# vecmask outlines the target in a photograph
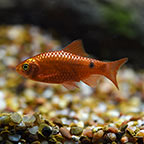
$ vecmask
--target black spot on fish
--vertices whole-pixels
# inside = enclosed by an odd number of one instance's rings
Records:
[[[90,62],[89,67],[92,68],[94,67],[94,63],[92,62]]]

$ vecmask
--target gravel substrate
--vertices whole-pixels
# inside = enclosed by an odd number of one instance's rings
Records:
[[[28,143],[37,144],[63,144],[61,143],[70,144],[108,144],[106,143],[119,144],[131,144],[135,143],[140,144],[144,143],[144,72],[135,72],[133,69],[124,67],[118,72],[118,79],[120,90],[118,91],[110,81],[106,79],[101,80],[99,85],[94,89],[82,83],[79,84],[80,88],[73,91],[69,91],[60,85],[51,85],[35,82],[24,78],[15,72],[15,66],[21,61],[28,57],[44,51],[53,50],[51,49],[57,50],[60,46],[60,42],[52,37],[52,34],[43,33],[38,27],[24,26],[1,26],[0,29],[0,143],[5,144],[17,143],[20,144],[30,144]]]

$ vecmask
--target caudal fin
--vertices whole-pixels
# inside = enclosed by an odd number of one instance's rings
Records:
[[[121,59],[116,61],[110,62],[107,63],[107,71],[105,76],[113,82],[118,89],[119,89],[116,77],[117,73],[117,72],[122,65],[127,62],[128,58],[123,58]]]

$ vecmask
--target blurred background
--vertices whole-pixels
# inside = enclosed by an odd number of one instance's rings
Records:
[[[144,67],[143,63],[144,59],[143,55],[144,51],[144,26],[143,28],[144,21],[143,17],[144,13],[144,0],[121,0],[120,2],[116,0],[51,0],[24,0],[0,0],[0,25],[17,25],[21,24],[32,25],[40,27],[43,31],[52,33],[54,37],[62,42],[63,46],[69,43],[73,40],[78,39],[82,39],[84,43],[85,48],[88,53],[101,60],[115,60],[124,57],[129,57],[129,65],[136,69],[140,69]]]

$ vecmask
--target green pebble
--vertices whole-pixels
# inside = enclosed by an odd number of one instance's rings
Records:
[[[54,136],[56,140],[60,142],[64,141],[64,138],[60,135],[56,135]]]
[[[56,144],[57,142],[55,138],[50,138],[48,141],[48,143],[52,144]]]
[[[0,125],[5,125],[9,124],[10,120],[10,119],[9,115],[4,115],[0,116]]]
[[[79,127],[71,127],[70,132],[72,135],[79,135],[83,132],[83,128]]]
[[[14,113],[10,115],[11,120],[15,123],[19,123],[23,120],[22,119],[21,115],[16,112],[14,112]]]

